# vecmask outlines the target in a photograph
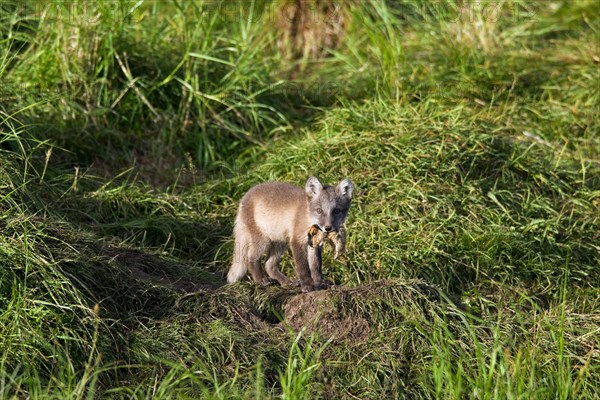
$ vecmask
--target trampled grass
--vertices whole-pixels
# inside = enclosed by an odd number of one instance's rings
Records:
[[[301,72],[277,49],[279,5],[272,2],[1,2],[0,18],[0,398],[246,398],[595,399],[600,391],[600,256],[600,52],[600,12],[594,2],[511,2],[342,2],[350,21],[341,46],[323,60],[300,60]],[[285,180],[301,186],[310,174],[332,183],[349,176],[358,188],[348,222],[348,256],[336,263],[327,249],[323,269],[335,288],[307,294],[277,287],[258,287],[249,282],[224,285],[233,247],[231,233],[237,202],[251,185],[268,180]],[[294,274],[290,259],[284,259],[284,273]]]

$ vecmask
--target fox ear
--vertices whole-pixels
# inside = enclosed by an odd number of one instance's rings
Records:
[[[318,196],[321,192],[323,190],[323,186],[319,180],[315,177],[310,177],[307,181],[305,187],[306,193],[309,199],[311,199]]]
[[[346,197],[351,200],[353,194],[354,188],[354,186],[352,182],[348,179],[344,179],[338,184],[336,188],[336,192],[341,196]]]

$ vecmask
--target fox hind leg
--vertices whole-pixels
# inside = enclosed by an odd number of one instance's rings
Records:
[[[291,280],[281,272],[280,267],[280,261],[286,249],[286,243],[272,243],[268,251],[268,256],[265,265],[265,269],[269,277],[277,281],[280,285],[285,286],[290,286],[293,284]]]
[[[260,266],[261,259],[266,249],[265,241],[261,238],[257,238],[252,235],[243,223],[240,222],[238,216],[234,230],[235,241],[234,254],[234,259],[231,267],[228,273],[227,280],[229,284],[237,281],[244,277],[248,271],[256,283],[263,284],[268,283],[268,279],[263,272]]]
[[[261,260],[266,251],[266,244],[262,241],[252,243],[248,243],[246,251],[246,258],[245,262],[250,273],[253,279],[256,283],[266,285],[271,283],[270,279],[266,276],[261,267]]]

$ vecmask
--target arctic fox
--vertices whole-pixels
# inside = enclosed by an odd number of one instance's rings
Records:
[[[325,186],[315,177],[310,177],[307,181],[304,189],[286,183],[276,182],[263,183],[252,188],[245,194],[240,203],[234,229],[235,245],[233,262],[227,277],[229,284],[238,281],[249,271],[254,281],[261,284],[268,284],[272,278],[282,285],[293,285],[294,283],[280,271],[280,261],[289,243],[295,263],[297,276],[303,292],[327,288],[321,272],[322,256],[322,247],[309,245],[309,231],[313,225],[326,232],[338,232],[345,220],[351,203],[354,187],[350,179],[344,179],[336,186]],[[268,277],[264,273],[260,265],[261,258],[266,255],[265,269]]]

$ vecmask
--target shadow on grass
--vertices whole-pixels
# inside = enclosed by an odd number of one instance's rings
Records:
[[[589,283],[598,284],[594,271],[597,267],[597,250],[590,242],[591,238],[597,237],[596,228],[590,219],[594,194],[600,187],[591,172],[586,180],[582,181],[580,160],[564,158],[561,168],[557,168],[557,161],[546,148],[519,141],[512,137],[485,136],[474,141],[479,143],[479,150],[460,154],[458,167],[467,186],[476,186],[481,195],[478,202],[485,206],[485,217],[496,230],[485,230],[478,243],[469,242],[464,250],[473,245],[497,263],[490,266],[490,278],[510,281],[515,277],[533,287],[542,285],[549,279],[556,282],[563,278],[567,265],[569,269],[568,281],[584,286]],[[466,269],[459,274],[458,291],[466,290],[470,283],[476,283],[478,271]],[[448,248],[448,254],[461,254],[460,248]],[[460,212],[470,204],[465,202],[455,208]]]
[[[219,250],[227,245],[232,229],[231,223],[208,216],[195,217],[184,221],[169,210],[151,207],[129,202],[125,195],[119,202],[108,199],[91,198],[79,192],[69,193],[64,184],[52,185],[30,183],[27,188],[30,203],[28,219],[34,223],[36,234],[42,239],[36,242],[36,250],[52,260],[52,267],[62,272],[76,289],[84,294],[90,308],[97,302],[106,318],[124,321],[140,318],[164,318],[169,316],[176,301],[182,294],[199,291],[214,290],[226,283],[220,266],[215,264]],[[154,204],[151,195],[147,194],[143,201]]]

